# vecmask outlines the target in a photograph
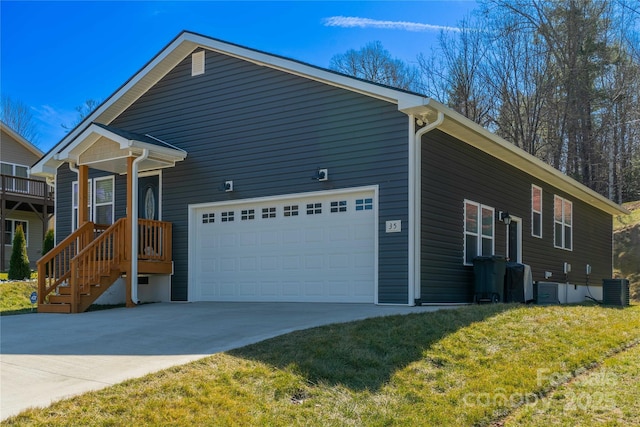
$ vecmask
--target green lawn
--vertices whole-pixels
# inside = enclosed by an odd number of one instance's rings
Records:
[[[637,420],[639,401],[638,376],[640,332],[640,305],[622,309],[597,306],[528,306],[497,304],[373,319],[300,331],[198,361],[56,403],[45,409],[30,410],[6,421],[3,425],[108,425],[395,426],[542,425],[595,425],[600,418],[611,425],[629,425]],[[584,404],[573,398],[577,411],[568,410],[573,393],[583,399],[597,399],[599,390],[607,391],[606,404],[596,406],[597,413],[582,412]],[[533,402],[544,402],[545,411],[537,410]],[[582,389],[582,384],[606,388]]]
[[[32,305],[30,301],[30,296],[33,291],[37,291],[37,282],[33,279],[32,281],[6,282],[0,282],[0,315],[17,314],[30,312],[35,306]]]

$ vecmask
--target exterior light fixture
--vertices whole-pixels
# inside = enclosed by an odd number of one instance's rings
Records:
[[[221,191],[229,192],[233,191],[233,181],[229,180],[226,180],[228,181],[224,181],[218,188],[220,192]]]
[[[507,211],[500,211],[499,216],[500,221],[504,222],[505,225],[509,225],[511,222],[511,217]]]
[[[318,169],[314,175],[311,179],[313,180],[322,181],[327,181],[328,179],[328,169],[324,168],[326,169]]]

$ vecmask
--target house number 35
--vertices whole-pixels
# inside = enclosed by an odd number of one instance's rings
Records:
[[[386,232],[389,233],[401,232],[401,220],[393,220],[389,221],[386,221]]]

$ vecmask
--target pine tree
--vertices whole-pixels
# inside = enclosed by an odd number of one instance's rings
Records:
[[[46,234],[43,243],[42,255],[44,256],[47,253],[55,246],[55,242],[54,240],[55,238],[53,229],[49,229]]]
[[[51,229],[49,229],[46,234],[43,243],[42,256],[43,256],[51,250],[55,245],[55,240],[54,231]],[[45,265],[46,269],[45,272],[48,276],[49,272],[49,266],[50,262]]]
[[[13,245],[8,276],[9,280],[22,280],[26,279],[29,280],[31,272],[27,253],[25,236],[21,224],[16,227],[15,235],[13,241]]]

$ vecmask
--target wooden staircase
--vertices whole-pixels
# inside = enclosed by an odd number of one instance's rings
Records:
[[[84,312],[123,274],[119,269],[113,268],[108,272],[102,273],[95,283],[90,283],[84,292],[78,294],[76,303],[78,308],[76,312]],[[50,294],[46,304],[38,305],[38,312],[57,313],[71,313],[73,303],[72,287],[68,285],[60,285],[57,290],[57,294]]]
[[[38,312],[61,313],[76,313],[85,311],[122,273],[119,267],[120,263],[125,258],[124,231],[126,219],[120,219],[109,227],[99,226],[90,222],[84,224],[57,246],[38,261]]]
[[[123,217],[109,227],[97,225],[90,222],[84,224],[38,261],[38,313],[78,313],[86,311],[115,281],[129,270],[131,258],[128,254],[127,220]],[[171,274],[171,224],[159,221],[139,220],[138,228],[141,239],[138,251],[139,273],[158,273]],[[147,266],[150,271],[140,270],[140,265]]]

